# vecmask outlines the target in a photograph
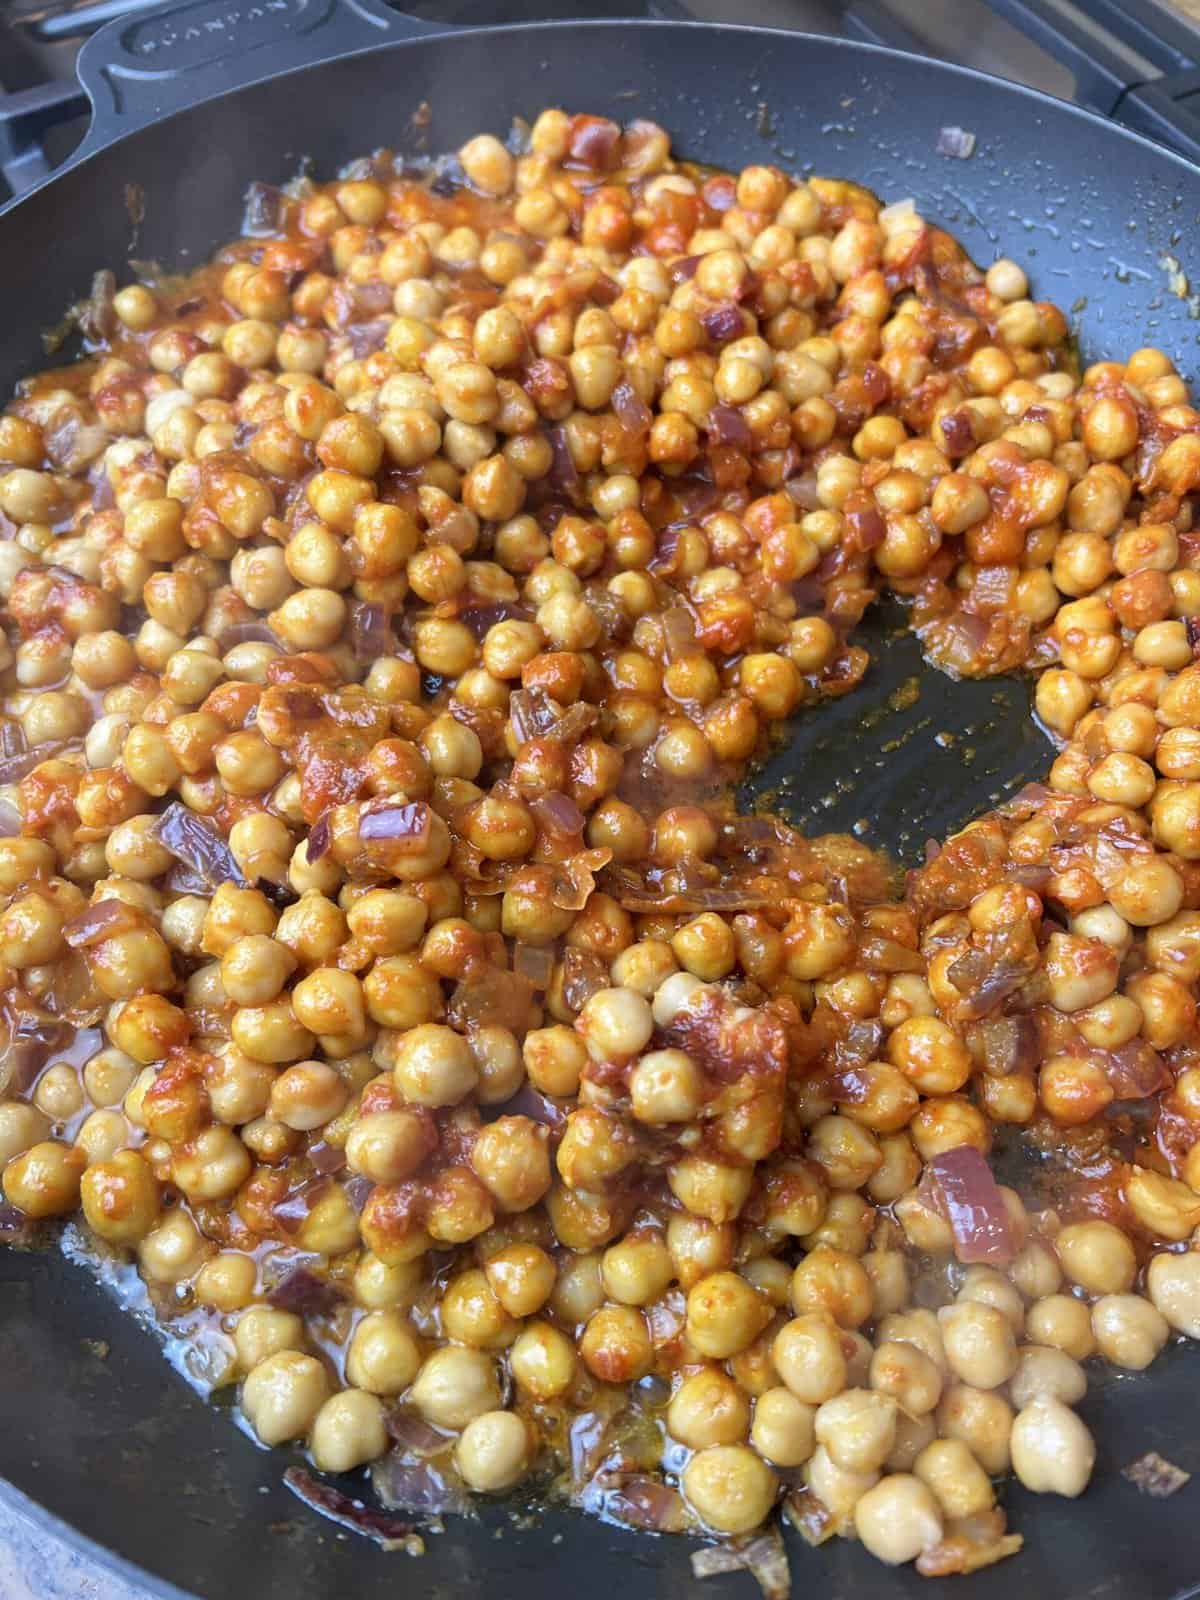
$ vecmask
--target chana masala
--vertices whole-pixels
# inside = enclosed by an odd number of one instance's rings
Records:
[[[420,170],[382,153],[333,182],[254,191],[245,234],[195,276],[117,286],[102,272],[81,318],[85,358],[24,381],[0,421],[2,1173],[1,1234],[19,1244],[56,1216],[142,1291],[208,1386],[236,1385],[244,1422],[265,1445],[300,1444],[320,1474],[372,1467],[348,1495],[293,1465],[297,1492],[391,1544],[440,1513],[527,1483],[622,1524],[724,1539],[700,1571],[744,1562],[779,1591],[778,1506],[813,1544],[839,1534],[930,1576],[972,1570],[1020,1548],[996,1497],[1009,1471],[1031,1490],[1076,1497],[1088,1486],[1095,1446],[1077,1411],[1092,1358],[1140,1371],[1177,1335],[1200,1338],[1200,664],[1200,413],[1162,350],[1079,368],[1064,316],[1005,258],[981,272],[945,232],[852,184],[751,165],[735,177],[677,161],[661,127],[547,110],[506,144],[487,134]],[[853,690],[868,664],[853,629],[880,588],[902,596],[929,660],[955,676],[1034,670],[1037,715],[1058,748],[1047,777],[928,852],[906,881],[854,837],[802,837],[776,816],[736,814],[731,786],[796,710]],[[1037,1154],[1021,1192],[997,1182],[988,1155],[1001,1133]]]

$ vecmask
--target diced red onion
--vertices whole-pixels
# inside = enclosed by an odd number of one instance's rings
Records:
[[[330,1177],[317,1177],[290,1192],[272,1208],[272,1215],[284,1234],[293,1235],[298,1233],[315,1205],[333,1186]]]
[[[388,624],[388,616],[383,606],[375,602],[361,602],[353,608],[350,625],[350,642],[356,660],[361,663],[371,663],[388,654],[395,641]]]
[[[482,641],[492,626],[509,620],[530,621],[533,615],[528,608],[515,601],[497,601],[482,603],[469,603],[458,612],[456,619],[468,627],[477,640]]]
[[[379,317],[371,320],[351,323],[344,330],[349,342],[352,354],[357,359],[362,359],[383,348],[392,319],[388,317]]]
[[[180,802],[173,802],[160,816],[154,831],[160,843],[174,856],[205,879],[212,893],[224,882],[232,882],[241,888],[249,885],[225,840],[209,820],[192,811]]]
[[[397,1405],[386,1415],[385,1424],[389,1435],[406,1453],[421,1456],[436,1455],[446,1450],[452,1441],[446,1434],[428,1423],[416,1413]]]
[[[327,853],[332,841],[332,827],[328,812],[321,815],[313,826],[308,838],[307,857],[310,864],[320,859]]]
[[[144,926],[144,916],[137,908],[116,897],[98,900],[64,926],[63,935],[66,943],[74,949],[84,949],[120,933],[134,930]]]
[[[710,409],[706,421],[706,428],[710,442],[719,445],[729,445],[746,452],[753,445],[753,433],[741,410],[731,405],[718,404]]]
[[[1200,656],[1200,617],[1194,616],[1188,616],[1183,619],[1185,627],[1185,633],[1187,641],[1194,657]]]
[[[232,622],[218,631],[218,643],[222,652],[226,652],[243,643],[266,643],[282,649],[281,642],[266,622],[261,619],[252,619]]]
[[[564,1002],[570,1011],[579,1012],[593,994],[608,986],[609,980],[608,968],[601,958],[594,953],[571,947],[564,951],[562,991]]]
[[[303,1503],[338,1525],[369,1538],[386,1550],[405,1548],[414,1531],[410,1525],[368,1506],[327,1484],[318,1481],[306,1468],[290,1467],[284,1474],[284,1483]]]
[[[734,302],[725,302],[703,312],[699,318],[710,340],[715,343],[722,344],[742,336],[745,330],[745,322],[742,312]]]
[[[976,135],[972,132],[956,126],[944,126],[939,131],[935,145],[936,152],[941,156],[957,159],[967,159],[973,154],[976,144]]]
[[[1144,1099],[1156,1094],[1172,1082],[1171,1075],[1161,1057],[1144,1039],[1135,1039],[1114,1050],[1094,1049],[1089,1052],[1092,1059],[1100,1066],[1113,1089],[1115,1099],[1119,1101]]]
[[[676,1534],[686,1531],[691,1525],[691,1519],[681,1493],[657,1478],[635,1475],[625,1478],[623,1482],[604,1496],[603,1505],[606,1514],[622,1525],[653,1532]]]
[[[985,1157],[973,1146],[963,1145],[937,1155],[927,1167],[940,1198],[941,1208],[954,1233],[956,1257],[963,1263],[986,1262],[1000,1265],[1011,1260],[1016,1252],[1004,1202]]]
[[[435,1466],[430,1460],[406,1461],[398,1451],[393,1451],[373,1465],[371,1473],[373,1487],[380,1500],[390,1509],[426,1516],[465,1512],[469,1505],[468,1497],[461,1483],[448,1467]]]
[[[755,1577],[765,1600],[787,1600],[792,1591],[787,1553],[778,1527],[772,1526],[745,1542],[737,1540],[693,1552],[691,1559],[693,1575],[699,1579],[746,1569]]]
[[[288,1272],[266,1295],[267,1303],[276,1309],[293,1313],[305,1318],[329,1315],[342,1301],[344,1297],[339,1289],[304,1266],[299,1266]]]
[[[982,1052],[985,1072],[990,1076],[999,1077],[1033,1070],[1041,1057],[1038,1030],[1033,1018],[1027,1015],[1001,1017],[975,1024],[971,1036]]]
[[[572,117],[569,135],[568,154],[571,160],[595,172],[610,171],[616,165],[617,150],[621,135],[619,126],[609,119],[583,114]]]
[[[565,427],[558,425],[546,430],[546,436],[551,447],[553,457],[548,479],[551,485],[573,498],[580,485],[580,476],[569,447]]]
[[[110,270],[103,268],[94,274],[88,299],[78,307],[78,327],[84,338],[91,343],[98,344],[109,338],[116,329],[116,318],[113,305],[116,286],[115,274]]]
[[[694,276],[703,257],[699,255],[687,255],[678,257],[670,263],[669,272],[673,282],[677,283],[691,280]]]
[[[697,639],[694,618],[683,602],[670,606],[663,612],[661,622],[667,655],[672,663],[703,653]]]
[[[571,797],[556,791],[534,798],[529,805],[543,831],[556,838],[573,837],[580,835],[585,825],[585,818]]]
[[[44,762],[52,758],[64,747],[59,743],[47,743],[31,750],[0,758],[0,786],[19,783]]]
[[[74,1030],[65,1022],[23,1010],[19,1015],[0,1054],[0,1098],[24,1094],[53,1055],[68,1046]]]
[[[613,410],[626,432],[641,438],[649,432],[653,418],[650,408],[626,379],[614,388],[611,399]]]
[[[359,818],[359,838],[365,842],[386,842],[398,845],[407,853],[417,853],[426,848],[432,827],[432,811],[425,802],[410,802],[401,804],[387,803],[371,809],[364,809]]]
[[[322,1139],[311,1145],[307,1152],[308,1159],[315,1172],[326,1176],[333,1175],[343,1170],[347,1164],[345,1152],[341,1146],[330,1143]]]
[[[548,1128],[553,1136],[560,1136],[566,1127],[567,1113],[557,1101],[544,1095],[526,1081],[513,1097],[493,1109],[497,1115],[514,1116],[524,1116]],[[493,1107],[484,1108],[485,1114],[491,1114]]]
[[[595,873],[611,860],[611,851],[607,849],[583,850],[567,860],[553,864],[554,878],[551,894],[552,902],[561,909],[577,912],[583,910],[595,887]]]
[[[551,950],[518,942],[513,947],[513,970],[528,981],[536,991],[543,992],[548,988],[553,975],[554,957]]]
[[[36,1236],[36,1223],[14,1204],[0,1201],[0,1244],[12,1247],[28,1247]]]
[[[886,524],[873,502],[845,507],[843,514],[848,533],[847,544],[857,551],[866,552],[878,547],[886,538]]]

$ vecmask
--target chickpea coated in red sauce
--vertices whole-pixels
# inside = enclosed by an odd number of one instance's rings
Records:
[[[335,181],[258,194],[253,229],[191,278],[97,292],[84,359],[24,381],[0,421],[0,990],[8,1045],[0,1064],[0,1237],[76,1213],[103,1255],[132,1263],[165,1329],[202,1350],[208,1385],[238,1384],[242,1417],[264,1445],[300,1444],[322,1473],[368,1467],[385,1505],[434,1512],[532,1483],[630,1526],[744,1539],[783,1507],[810,1543],[841,1534],[929,1576],[974,1569],[1015,1551],[993,1479],[1072,1497],[1086,1489],[1096,1451],[1077,1413],[1091,1358],[1142,1371],[1173,1336],[1200,1337],[1200,546],[1193,528],[1200,418],[1167,354],[1150,347],[1079,371],[1064,318],[1008,259],[979,271],[947,233],[850,183],[751,166],[734,176],[681,163],[658,126],[544,110],[522,141],[472,138],[452,166],[414,174],[381,155]],[[882,588],[903,596],[929,661],[958,677],[1035,670],[1035,712],[1058,749],[1047,777],[929,851],[898,894],[889,864],[850,837],[803,838],[777,818],[735,814],[731,785],[798,709],[853,690],[868,665],[853,629]],[[986,1158],[1005,1129],[1050,1158],[1037,1189],[997,1185]]]

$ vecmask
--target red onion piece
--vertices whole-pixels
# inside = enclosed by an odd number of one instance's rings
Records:
[[[721,491],[708,479],[700,477],[678,479],[673,487],[679,509],[683,516],[690,519],[704,516],[718,504],[721,498]]]
[[[508,620],[531,621],[534,615],[529,609],[514,601],[477,602],[471,601],[458,612],[456,619],[468,627],[477,640],[482,641],[491,627]]]
[[[719,445],[729,445],[746,452],[753,445],[753,432],[741,411],[734,406],[718,404],[709,411],[706,421],[706,427],[710,442]]]
[[[248,883],[225,840],[212,822],[196,813],[180,802],[174,802],[160,815],[155,831],[158,841],[176,858],[204,878],[211,893],[223,883],[230,881],[240,887],[248,887]]]
[[[1016,1252],[1004,1202],[985,1157],[974,1146],[960,1146],[937,1155],[928,1166],[943,1211],[954,1233],[956,1257],[963,1263],[983,1262],[1002,1264],[1011,1261]]]
[[[691,1527],[691,1520],[680,1492],[660,1480],[648,1476],[634,1475],[628,1477],[617,1487],[604,1496],[603,1507],[606,1514],[621,1525],[652,1532],[678,1534]]]
[[[563,970],[562,992],[564,1002],[571,1011],[579,1012],[593,994],[609,985],[608,968],[601,958],[593,952],[586,951],[571,947],[564,952],[562,964]]]
[[[581,836],[585,823],[584,816],[570,796],[557,792],[552,792],[533,799],[529,804],[541,829],[553,838],[560,839]]]
[[[395,642],[389,626],[387,613],[382,605],[374,602],[361,602],[353,608],[350,624],[350,642],[356,661],[363,663],[371,663],[388,654]]]
[[[432,827],[432,813],[430,807],[422,801],[399,804],[389,802],[362,811],[359,821],[359,838],[365,842],[386,842],[397,845],[406,853],[418,853],[426,848]]]
[[[513,949],[513,970],[528,981],[536,991],[543,992],[549,987],[553,974],[554,958],[551,950],[517,942]]]
[[[243,643],[266,643],[282,649],[280,641],[266,622],[260,619],[231,622],[219,631],[218,644],[223,653]]]
[[[341,1291],[306,1267],[300,1266],[288,1272],[266,1295],[267,1303],[276,1309],[290,1312],[305,1318],[329,1315],[344,1299]]]
[[[311,1145],[307,1152],[308,1159],[315,1172],[325,1176],[333,1175],[343,1170],[347,1164],[345,1152],[341,1146],[330,1143],[322,1139]]]
[[[561,909],[577,912],[583,910],[595,887],[595,874],[611,860],[611,851],[607,849],[582,850],[567,860],[553,864],[554,880],[551,895],[552,902]]]
[[[307,852],[308,862],[314,863],[326,854],[332,841],[332,829],[329,814],[324,812],[317,820],[309,834]]]
[[[283,1482],[304,1504],[338,1525],[369,1538],[386,1550],[404,1548],[413,1531],[411,1526],[373,1508],[316,1479],[305,1468],[291,1467],[284,1474]]]
[[[446,1512],[463,1513],[469,1508],[468,1496],[451,1468],[436,1466],[429,1460],[407,1461],[395,1450],[374,1464],[371,1474],[373,1487],[380,1500],[390,1509],[426,1516],[436,1516]]]
[[[317,1177],[292,1190],[272,1208],[272,1215],[283,1233],[293,1235],[298,1233],[318,1200],[332,1188],[332,1179],[328,1177]]]
[[[623,381],[614,388],[611,399],[613,410],[626,432],[638,437],[643,437],[649,432],[653,418],[651,410],[628,381]]]
[[[1095,1049],[1089,1052],[1092,1059],[1100,1066],[1114,1091],[1115,1099],[1120,1101],[1144,1099],[1156,1094],[1172,1082],[1171,1075],[1158,1052],[1144,1040],[1135,1039],[1114,1050]]]
[[[406,1453],[421,1456],[432,1456],[445,1451],[453,1441],[448,1435],[428,1423],[416,1413],[398,1405],[386,1415],[385,1424],[389,1435]]]
[[[36,1223],[16,1206],[7,1202],[0,1202],[0,1244],[12,1247],[27,1247],[33,1243],[36,1236]]]
[[[989,1076],[1002,1077],[1018,1072],[1030,1072],[1036,1067],[1040,1058],[1040,1043],[1036,1023],[1027,1015],[1001,1017],[975,1024],[969,1030],[971,1041],[982,1053],[984,1070]]]
[[[349,342],[352,354],[357,359],[362,359],[383,348],[392,319],[388,317],[380,317],[372,320],[352,323],[344,330]]]
[[[817,481],[815,472],[808,472],[789,478],[784,482],[783,487],[797,507],[806,512],[815,511],[820,503],[817,491]]]
[[[1183,619],[1185,627],[1185,633],[1187,641],[1194,657],[1200,656],[1200,617],[1194,616],[1188,616]]]
[[[669,272],[673,282],[677,283],[691,280],[694,276],[703,257],[699,255],[688,255],[678,257],[670,263]]]
[[[611,171],[616,164],[617,151],[621,133],[617,124],[609,119],[583,114],[572,117],[569,134],[568,155],[571,161],[596,172]]]
[[[73,949],[84,949],[120,933],[134,930],[144,925],[144,917],[138,909],[117,898],[106,898],[92,904],[82,913],[66,924],[63,930],[64,941]]]
[[[580,477],[569,448],[565,427],[558,425],[546,430],[546,436],[551,446],[553,458],[548,480],[552,486],[572,497],[580,487]]]
[[[843,513],[848,533],[846,545],[856,551],[866,552],[878,547],[886,537],[885,521],[872,501],[859,504],[848,504]]]
[[[67,1023],[30,1012],[21,1012],[0,1053],[0,1098],[25,1093],[54,1054],[67,1048],[75,1032]]]
[[[46,743],[32,750],[0,758],[0,786],[18,783],[28,776],[37,767],[57,754],[64,746],[59,743]]]
[[[764,1600],[788,1600],[792,1589],[787,1553],[778,1527],[772,1526],[748,1540],[736,1540],[693,1552],[691,1559],[693,1575],[699,1579],[740,1570],[749,1571],[757,1581]]]
[[[973,154],[976,144],[976,135],[972,132],[956,126],[944,126],[939,131],[935,145],[936,152],[943,157],[966,160]]]
[[[486,1121],[495,1116],[523,1116],[548,1128],[555,1139],[565,1130],[568,1115],[559,1102],[543,1094],[527,1081],[515,1095],[501,1105],[481,1108]]]
[[[276,232],[282,227],[287,207],[287,197],[281,189],[255,180],[249,187],[246,193],[243,221],[243,232],[252,235],[266,235]]]
[[[732,302],[725,302],[701,313],[700,320],[710,340],[717,344],[722,344],[742,336],[745,330],[744,317],[737,305]]]
[[[667,655],[672,663],[703,653],[696,636],[695,621],[687,606],[681,603],[669,607],[662,613],[662,626]]]

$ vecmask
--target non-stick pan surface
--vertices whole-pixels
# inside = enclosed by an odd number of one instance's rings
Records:
[[[1171,154],[1076,109],[966,71],[852,44],[760,30],[659,23],[568,23],[408,38],[413,26],[362,0],[203,1],[107,30],[88,46],[83,72],[98,109],[90,149],[107,144],[0,217],[0,385],[45,362],[37,334],[86,290],[93,270],[139,258],[186,267],[237,231],[247,184],[284,181],[310,156],[322,174],[381,144],[414,154],[455,148],[469,134],[553,104],[663,122],[684,154],[732,168],[753,160],[856,179],[950,227],[982,263],[1007,253],[1029,266],[1036,293],[1070,309],[1089,357],[1158,344],[1194,377],[1197,329],[1192,306],[1169,289],[1173,258],[1200,271],[1190,243],[1200,211],[1200,173]],[[494,1600],[694,1594],[684,1542],[624,1533],[567,1513],[545,1513],[532,1527],[502,1508],[450,1525],[418,1563],[344,1536],[301,1509],[280,1485],[284,1456],[259,1450],[168,1370],[152,1340],[81,1273],[56,1255],[0,1254],[0,1474],[61,1533],[99,1546],[99,1559],[137,1564],[147,1594],[208,1600],[393,1600],[396,1593]],[[905,859],[1050,764],[1022,683],[954,684],[927,670],[895,609],[869,617],[862,633],[875,662],[856,694],[800,716],[790,739],[752,786],[810,829],[855,828]],[[997,1600],[1010,1594],[1164,1600],[1200,1583],[1200,1525],[1188,1490],[1169,1502],[1144,1501],[1114,1469],[1150,1448],[1200,1471],[1193,1352],[1174,1348],[1144,1379],[1101,1376],[1084,1409],[1100,1440],[1098,1480],[1080,1505],[1006,1492],[1027,1549],[1003,1565],[955,1582],[962,1600]],[[911,1570],[887,1572],[853,1545],[837,1541],[815,1553],[793,1543],[795,1589],[819,1584],[828,1598],[927,1591]],[[974,132],[975,154],[961,162],[935,153],[942,126]],[[181,112],[179,104],[237,82],[249,86]],[[719,1579],[705,1589],[717,1600],[751,1580]],[[359,53],[302,69],[302,62],[351,48]]]

